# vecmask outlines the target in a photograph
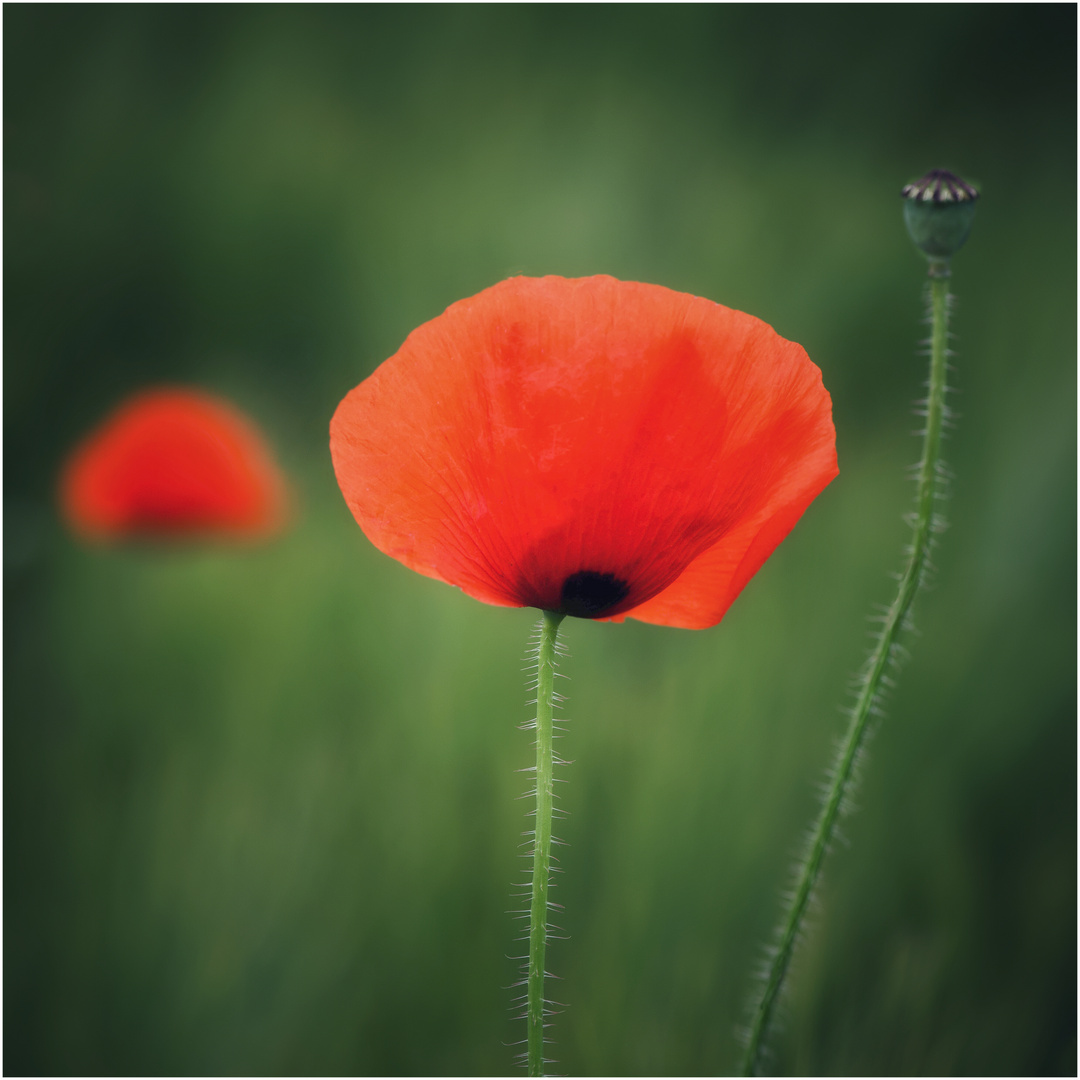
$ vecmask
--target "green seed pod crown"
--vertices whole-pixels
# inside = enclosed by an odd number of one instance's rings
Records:
[[[919,180],[906,185],[901,193],[904,199],[904,221],[911,239],[931,260],[949,259],[966,242],[973,220],[979,191],[947,170],[937,169],[931,171]]]

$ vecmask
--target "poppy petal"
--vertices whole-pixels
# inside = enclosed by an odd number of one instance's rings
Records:
[[[229,404],[200,391],[162,387],[133,395],[74,449],[63,470],[60,483],[61,511],[73,530],[90,539],[211,535],[253,538],[275,532],[284,522],[287,498],[285,482],[261,436],[250,422]]]
[[[798,521],[805,509],[832,477],[822,481],[819,473],[805,491],[804,496],[786,502],[764,521],[755,518],[743,523],[692,562],[673,584],[655,597],[626,614],[630,617],[645,622],[691,629],[703,629],[718,623],[745,586]]]
[[[817,369],[799,346],[785,340],[758,319],[697,297],[656,286],[598,278],[512,278],[455,305],[411,334],[399,351],[342,401],[331,423],[331,449],[340,486],[356,519],[375,546],[413,568],[490,603],[538,607],[596,619],[632,615],[677,626],[717,622],[731,600],[836,470],[831,404]],[[679,579],[701,559],[709,601],[697,609],[678,588]]]

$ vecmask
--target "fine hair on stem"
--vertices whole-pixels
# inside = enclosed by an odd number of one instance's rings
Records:
[[[883,701],[907,653],[898,638],[911,628],[911,605],[932,568],[929,556],[946,523],[937,506],[947,495],[948,473],[940,458],[941,442],[950,416],[946,401],[948,318],[952,300],[948,290],[949,269],[947,260],[931,260],[929,272],[930,369],[927,398],[917,403],[917,414],[925,418],[922,455],[916,468],[916,509],[906,518],[913,532],[894,601],[875,619],[881,626],[874,634],[875,643],[855,683],[855,703],[848,711],[849,723],[826,776],[820,813],[807,837],[804,854],[797,867],[794,882],[765,961],[746,1030],[742,1075],[754,1075],[760,1072],[791,962],[801,936],[825,857],[836,839],[838,820],[848,811],[868,736],[874,720],[882,715]]]
[[[528,907],[513,912],[514,916],[526,923],[527,929],[520,941],[528,941],[528,954],[523,959],[521,977],[513,986],[522,991],[513,1004],[522,1010],[517,1018],[526,1022],[525,1050],[516,1055],[529,1076],[542,1076],[553,1059],[546,1057],[551,1019],[563,1006],[545,996],[545,979],[554,977],[546,969],[548,940],[564,937],[561,927],[550,921],[550,913],[562,907],[550,898],[552,873],[560,872],[551,848],[563,842],[551,834],[554,816],[565,816],[556,805],[554,768],[569,764],[554,752],[554,741],[564,733],[565,718],[554,716],[565,700],[555,689],[559,657],[567,654],[557,635],[563,615],[544,611],[534,632],[529,656],[530,690],[534,692],[535,718],[521,726],[536,733],[536,765],[521,771],[533,773],[534,785],[523,797],[535,799],[532,828],[524,832],[524,857],[532,869],[528,880],[519,883],[515,894],[528,901]]]

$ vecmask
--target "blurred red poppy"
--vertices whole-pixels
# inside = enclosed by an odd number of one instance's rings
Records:
[[[285,522],[286,484],[261,436],[250,421],[229,404],[199,390],[161,388],[140,392],[124,402],[71,453],[60,478],[61,512],[74,530],[89,539],[204,537],[255,539],[274,532]]]
[[[531,606],[580,617],[623,618],[690,628],[713,626],[837,470],[830,397],[805,351],[752,316],[667,288],[599,276],[574,280],[557,277],[509,279],[459,303],[411,333],[401,349],[344,398],[331,421],[330,444],[338,482],[357,522],[375,546],[420,573],[458,586],[477,599],[506,606]]]

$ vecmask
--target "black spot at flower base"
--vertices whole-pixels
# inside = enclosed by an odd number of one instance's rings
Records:
[[[593,571],[579,571],[567,577],[562,585],[560,610],[562,614],[583,618],[600,618],[629,594],[629,584],[612,574]]]

